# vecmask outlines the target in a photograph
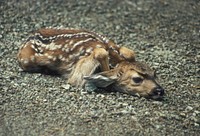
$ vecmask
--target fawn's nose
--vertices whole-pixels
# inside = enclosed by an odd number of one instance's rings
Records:
[[[164,94],[164,89],[162,87],[158,86],[159,87],[154,88],[151,94],[151,98],[156,99],[162,99],[162,98]]]
[[[159,96],[163,96],[164,94],[164,89],[161,87],[156,87],[153,92],[153,94]]]

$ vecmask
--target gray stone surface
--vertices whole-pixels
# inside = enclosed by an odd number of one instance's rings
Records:
[[[199,0],[153,0],[149,1],[145,0],[109,0],[105,1],[101,0],[46,0],[42,1],[12,0],[1,0],[0,3],[0,135],[5,136],[28,135],[66,135],[83,136],[106,135],[119,136],[123,135],[127,136],[138,135],[172,135],[200,135],[200,80],[199,82],[200,68],[200,4]],[[83,90],[78,90],[66,85],[66,81],[59,77],[54,77],[47,75],[26,73],[21,71],[16,60],[16,54],[22,42],[28,35],[28,33],[40,27],[58,26],[88,29],[105,35],[114,40],[120,45],[124,45],[135,50],[137,54],[137,58],[146,62],[156,69],[161,85],[166,89],[166,98],[162,101],[153,101],[135,97],[119,93],[88,93]]]

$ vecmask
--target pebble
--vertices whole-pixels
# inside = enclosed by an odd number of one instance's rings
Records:
[[[186,107],[186,111],[190,111],[194,109],[192,108],[194,107],[188,106]]]
[[[69,85],[71,84],[65,84],[61,85],[61,87],[67,90],[69,90],[71,86]]]

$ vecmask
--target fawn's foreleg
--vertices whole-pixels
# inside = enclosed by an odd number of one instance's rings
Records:
[[[82,87],[85,83],[84,76],[89,76],[94,73],[94,72],[99,65],[101,70],[101,71],[105,71],[110,70],[109,67],[108,57],[108,53],[105,49],[101,48],[95,48],[92,53],[88,56],[78,61],[74,69],[71,73],[68,80],[68,83],[74,86],[78,87]]]

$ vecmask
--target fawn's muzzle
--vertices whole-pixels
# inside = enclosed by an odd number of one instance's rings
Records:
[[[158,86],[159,87],[154,88],[150,96],[151,98],[156,99],[161,99],[163,97],[164,93],[164,89],[162,87]]]

